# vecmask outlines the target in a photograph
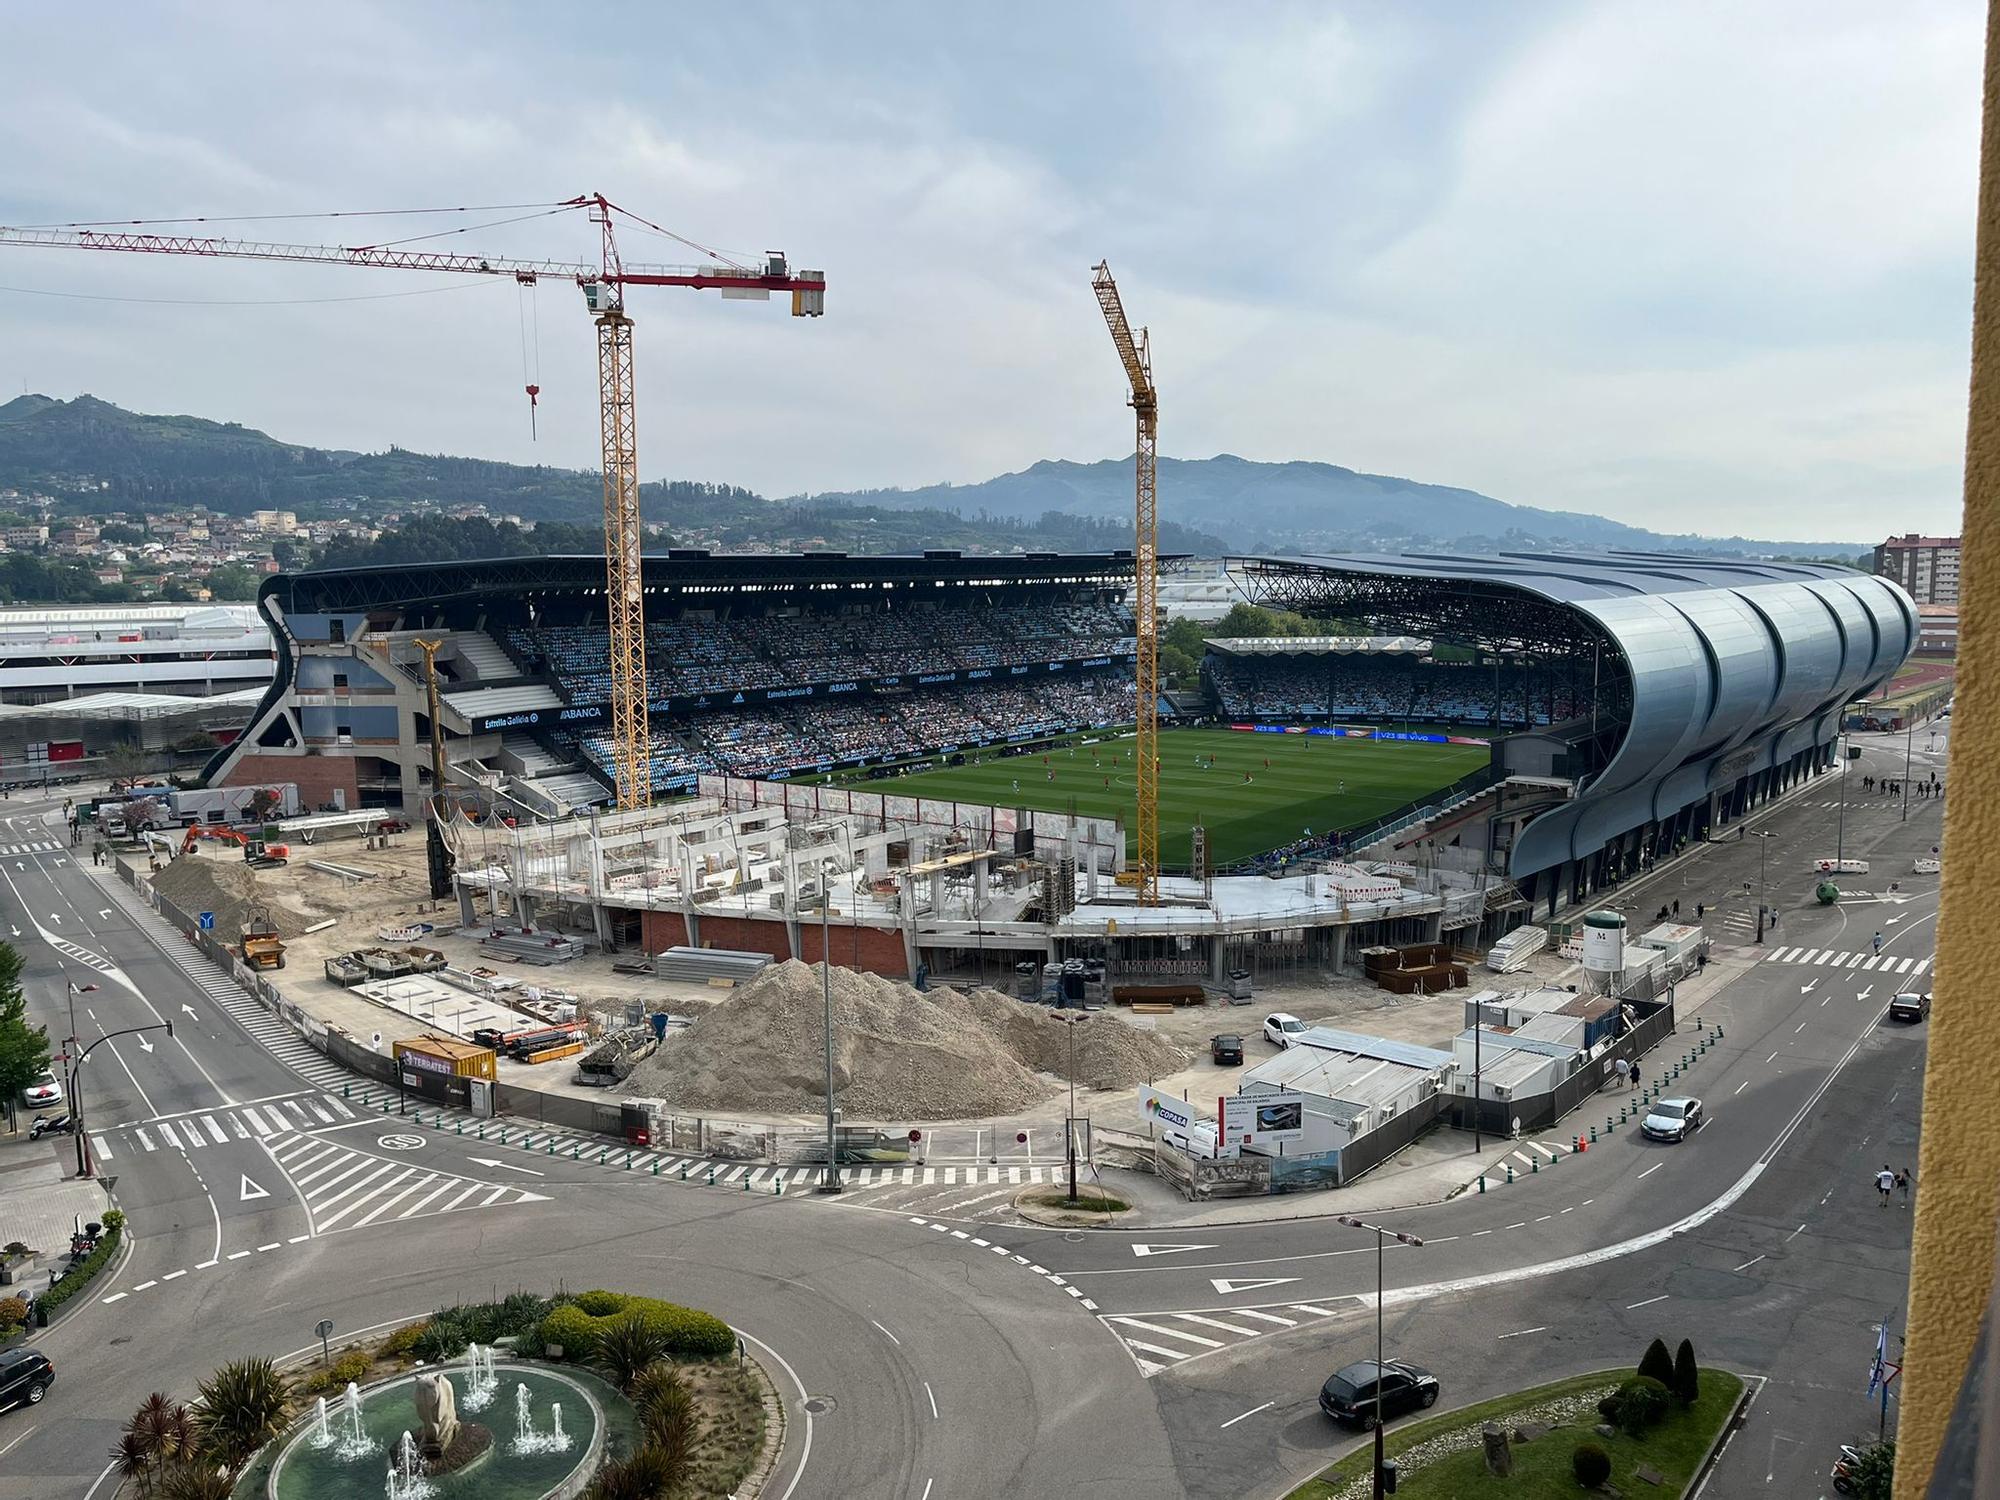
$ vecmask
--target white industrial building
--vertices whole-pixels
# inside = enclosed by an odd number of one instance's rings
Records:
[[[268,686],[275,672],[275,652],[270,629],[252,604],[135,604],[102,606],[9,608],[0,611],[0,704],[35,704],[108,693],[206,697]]]
[[[1305,1138],[1283,1154],[1315,1172],[1314,1186],[1348,1183],[1412,1140],[1434,1120],[1456,1065],[1451,1053],[1398,1041],[1325,1027],[1314,1027],[1295,1037],[1287,1050],[1247,1071],[1239,1081],[1239,1094],[1297,1094],[1304,1102]]]

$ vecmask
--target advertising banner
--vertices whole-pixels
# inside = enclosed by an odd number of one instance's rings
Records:
[[[1218,1118],[1221,1122],[1223,1138],[1237,1146],[1261,1150],[1304,1140],[1304,1096],[1294,1093],[1255,1093],[1218,1099]]]

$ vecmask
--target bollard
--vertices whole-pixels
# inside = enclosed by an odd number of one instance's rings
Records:
[[[1589,1131],[1589,1140],[1591,1144],[1596,1144],[1598,1137],[1596,1127],[1592,1126]]]
[[[1700,1031],[1705,1029],[1705,1022],[1703,1018],[1699,1017],[1697,1019],[1697,1029]]]
[[[1614,1126],[1614,1118],[1607,1114],[1607,1121],[1605,1129],[1607,1136],[1613,1132]]]
[[[1486,1190],[1486,1179],[1483,1173],[1478,1180],[1477,1190],[1479,1194],[1483,1195]]]
[[[482,1123],[477,1129],[478,1138],[482,1141],[486,1139],[485,1130],[485,1125]]]
[[[782,1196],[784,1191],[784,1179],[780,1176],[774,1180],[774,1195],[778,1196]]]
[[[1506,1182],[1511,1185],[1514,1182],[1515,1172],[1510,1162],[1505,1164],[1506,1174]]]
[[[634,1155],[629,1153],[624,1164],[624,1170],[630,1171],[634,1161]]]
[[[1539,1172],[1540,1162],[1539,1154],[1530,1157],[1531,1165],[1531,1174],[1535,1174]]]
[[[462,1120],[455,1122],[455,1133],[462,1136],[463,1132],[463,1126],[464,1122]]]
[[[659,1159],[656,1157],[652,1164],[651,1171],[651,1175],[657,1177],[659,1174],[659,1169],[661,1164]]]
[[[573,1161],[580,1158],[580,1143],[572,1143],[571,1157]]]
[[[595,1164],[604,1165],[608,1158],[608,1147],[600,1149],[600,1153]]]
[[[1715,1036],[1719,1041],[1724,1035],[1724,1028],[1720,1022],[1714,1032]]]
[[[342,1086],[342,1094],[343,1098],[352,1099],[352,1086],[351,1082],[344,1082]]]
[[[713,1187],[715,1183],[715,1170],[712,1165],[707,1169],[706,1178],[706,1185]]]
[[[748,1192],[751,1190],[751,1174],[746,1174],[742,1180],[743,1191]]]
[[[556,1147],[557,1143],[555,1137],[551,1136],[546,1143],[546,1154],[553,1156],[556,1151]]]

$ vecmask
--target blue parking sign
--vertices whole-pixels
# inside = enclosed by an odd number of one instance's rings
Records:
[[[198,914],[198,925],[201,930],[214,930],[214,913],[210,911],[204,911]]]

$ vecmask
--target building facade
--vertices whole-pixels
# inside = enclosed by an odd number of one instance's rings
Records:
[[[1913,532],[1890,539],[1874,548],[1874,573],[1893,580],[1919,604],[1956,605],[1959,601],[1960,575],[1960,537],[1927,537]]]

